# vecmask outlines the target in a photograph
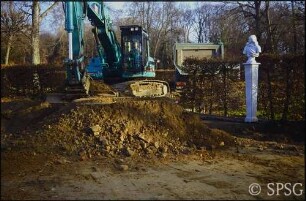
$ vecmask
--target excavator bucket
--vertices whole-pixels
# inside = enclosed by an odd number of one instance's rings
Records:
[[[82,83],[74,85],[70,85],[66,84],[65,91],[66,92],[60,93],[53,93],[47,94],[46,99],[47,102],[52,103],[63,103],[70,102],[76,99],[82,98],[89,97],[90,81],[90,76],[86,75],[82,77]]]

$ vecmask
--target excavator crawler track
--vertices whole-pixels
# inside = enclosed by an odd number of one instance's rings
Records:
[[[170,93],[170,89],[169,85],[166,81],[158,80],[139,80],[135,81],[130,81],[117,84],[113,85],[112,87],[116,90],[122,95],[124,96],[143,97],[162,97],[166,96]]]

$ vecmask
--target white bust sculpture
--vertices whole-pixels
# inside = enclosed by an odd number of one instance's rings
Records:
[[[245,54],[248,58],[246,64],[251,64],[258,63],[255,61],[255,57],[258,57],[261,52],[261,48],[258,43],[257,38],[255,35],[251,35],[250,37],[249,35],[248,43],[247,41],[245,48],[244,46],[243,54]]]

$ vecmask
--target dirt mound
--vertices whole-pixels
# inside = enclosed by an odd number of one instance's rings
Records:
[[[115,91],[110,86],[106,84],[101,81],[93,80],[91,80],[90,83],[90,94],[92,95],[107,94],[114,95]]]
[[[82,159],[98,156],[146,156],[155,155],[164,157],[168,154],[177,154],[182,153],[186,154],[197,148],[209,148],[225,147],[233,144],[233,140],[228,134],[207,128],[198,117],[186,112],[179,106],[167,100],[127,100],[129,101],[104,105],[86,105],[70,104],[61,108],[57,111],[47,117],[30,129],[27,135],[31,135],[30,142],[27,142],[27,146],[31,146],[39,152],[51,151],[71,155],[78,154]]]
[[[70,103],[66,105],[54,105],[43,102],[35,101],[28,99],[7,100],[3,99],[1,105],[2,138],[1,146],[7,147],[11,145],[19,149],[26,148],[33,148],[34,151],[44,153],[55,153],[73,155],[78,155],[82,158],[88,158],[96,156],[146,156],[155,155],[164,157],[168,154],[189,153],[198,148],[203,149],[211,149],[233,145],[233,138],[226,133],[215,129],[210,129],[202,122],[198,116],[184,111],[183,108],[167,99],[125,99],[109,104],[96,104]]]
[[[1,98],[1,132],[7,132],[16,133],[20,132],[38,121],[49,114],[57,108],[51,106],[48,102],[40,102],[34,101],[28,98]]]

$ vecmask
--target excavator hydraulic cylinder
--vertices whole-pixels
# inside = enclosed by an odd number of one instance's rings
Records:
[[[69,1],[70,2],[66,2],[66,13],[65,11],[66,16],[65,29],[68,33],[68,50],[69,54],[68,57],[71,61],[73,58],[73,47],[72,32],[74,28],[73,23],[73,2]]]

